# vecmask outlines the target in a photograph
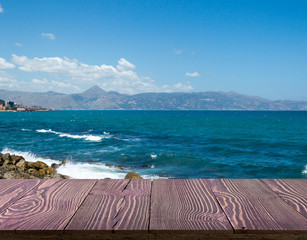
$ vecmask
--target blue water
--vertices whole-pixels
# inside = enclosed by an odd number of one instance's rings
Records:
[[[40,159],[50,163],[68,159],[69,164],[58,171],[76,178],[123,178],[128,171],[135,171],[144,177],[155,178],[307,178],[307,112],[266,112],[218,111],[54,111],[52,112],[20,112],[0,113],[0,151],[18,154],[25,156],[26,160],[33,161]],[[121,166],[123,170],[106,167],[105,164]]]

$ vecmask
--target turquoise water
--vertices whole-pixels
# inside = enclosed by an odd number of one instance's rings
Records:
[[[23,112],[0,113],[0,151],[23,155],[29,162],[41,159],[49,163],[68,159],[69,164],[60,168],[59,172],[77,178],[123,178],[128,171],[135,171],[144,177],[153,178],[301,178],[307,178],[307,112],[266,112],[218,111],[54,111],[52,112]],[[105,164],[120,166],[125,170],[119,170],[105,166]]]

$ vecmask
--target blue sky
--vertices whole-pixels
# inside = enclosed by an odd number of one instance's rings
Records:
[[[143,92],[206,91],[231,91],[273,99],[307,100],[307,1],[280,1],[260,0],[224,1],[220,0],[210,1],[184,1],[180,0],[170,1],[140,1],[67,0],[63,1],[51,0],[0,0],[0,89],[35,91],[54,91],[67,93],[80,92],[96,84],[108,91],[112,90],[130,94]]]

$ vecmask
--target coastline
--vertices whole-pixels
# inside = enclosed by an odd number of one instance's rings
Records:
[[[38,161],[34,162],[26,161],[24,157],[11,154],[7,153],[0,153],[0,179],[69,179],[72,177],[58,173],[57,169],[67,164],[67,160],[65,159],[60,163],[52,163],[49,167],[49,165],[42,161]],[[141,176],[134,172],[128,172],[125,177],[125,179],[143,179]],[[119,170],[124,170],[120,167],[109,164],[106,164],[107,167],[112,168]]]

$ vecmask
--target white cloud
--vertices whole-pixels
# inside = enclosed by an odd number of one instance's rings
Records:
[[[14,88],[18,87],[17,80],[16,80],[11,76],[7,73],[3,71],[0,71],[0,87],[9,88]]]
[[[53,40],[55,40],[55,35],[51,33],[41,33],[41,35],[43,38],[47,38]]]
[[[0,13],[3,13],[4,12],[4,8],[3,10],[1,3],[0,6]]]
[[[174,49],[173,53],[174,51],[174,55],[175,54],[179,55],[184,51],[180,49]]]
[[[6,61],[5,59],[0,57],[0,69],[11,69],[15,67],[15,65],[11,63]]]
[[[118,65],[116,66],[119,71],[123,71],[133,69],[137,68],[136,67],[136,66],[125,59],[123,58],[122,58],[118,61]]]
[[[21,43],[17,42],[14,44],[19,47],[22,47],[23,45]]]
[[[186,91],[193,90],[189,83],[185,84],[179,83],[172,85],[159,86],[150,78],[146,76],[141,76],[133,70],[137,67],[122,57],[115,67],[111,65],[90,65],[80,62],[75,59],[70,59],[66,57],[60,58],[61,57],[37,58],[30,59],[25,56],[19,56],[12,54],[12,62],[19,66],[19,69],[26,72],[36,72],[49,73],[57,77],[58,81],[54,81],[48,84],[58,85],[62,89],[71,87],[76,89],[76,85],[87,87],[96,84],[98,85],[107,91],[117,91],[122,93],[131,94],[146,92],[163,92]],[[31,82],[38,84],[38,81]]]
[[[59,92],[67,92],[67,91],[71,92],[72,90],[76,91],[80,91],[81,89],[78,87],[74,85],[69,83],[61,82],[55,80],[49,81],[45,78],[41,80],[42,79],[38,79],[34,78],[31,82],[31,87],[32,91],[34,89],[40,91],[49,91],[51,90]]]
[[[32,83],[39,85],[46,85],[50,83],[45,79],[42,80],[38,79],[32,79]]]
[[[187,73],[184,75],[191,77],[198,77],[201,75],[197,72],[192,72],[194,73]]]

